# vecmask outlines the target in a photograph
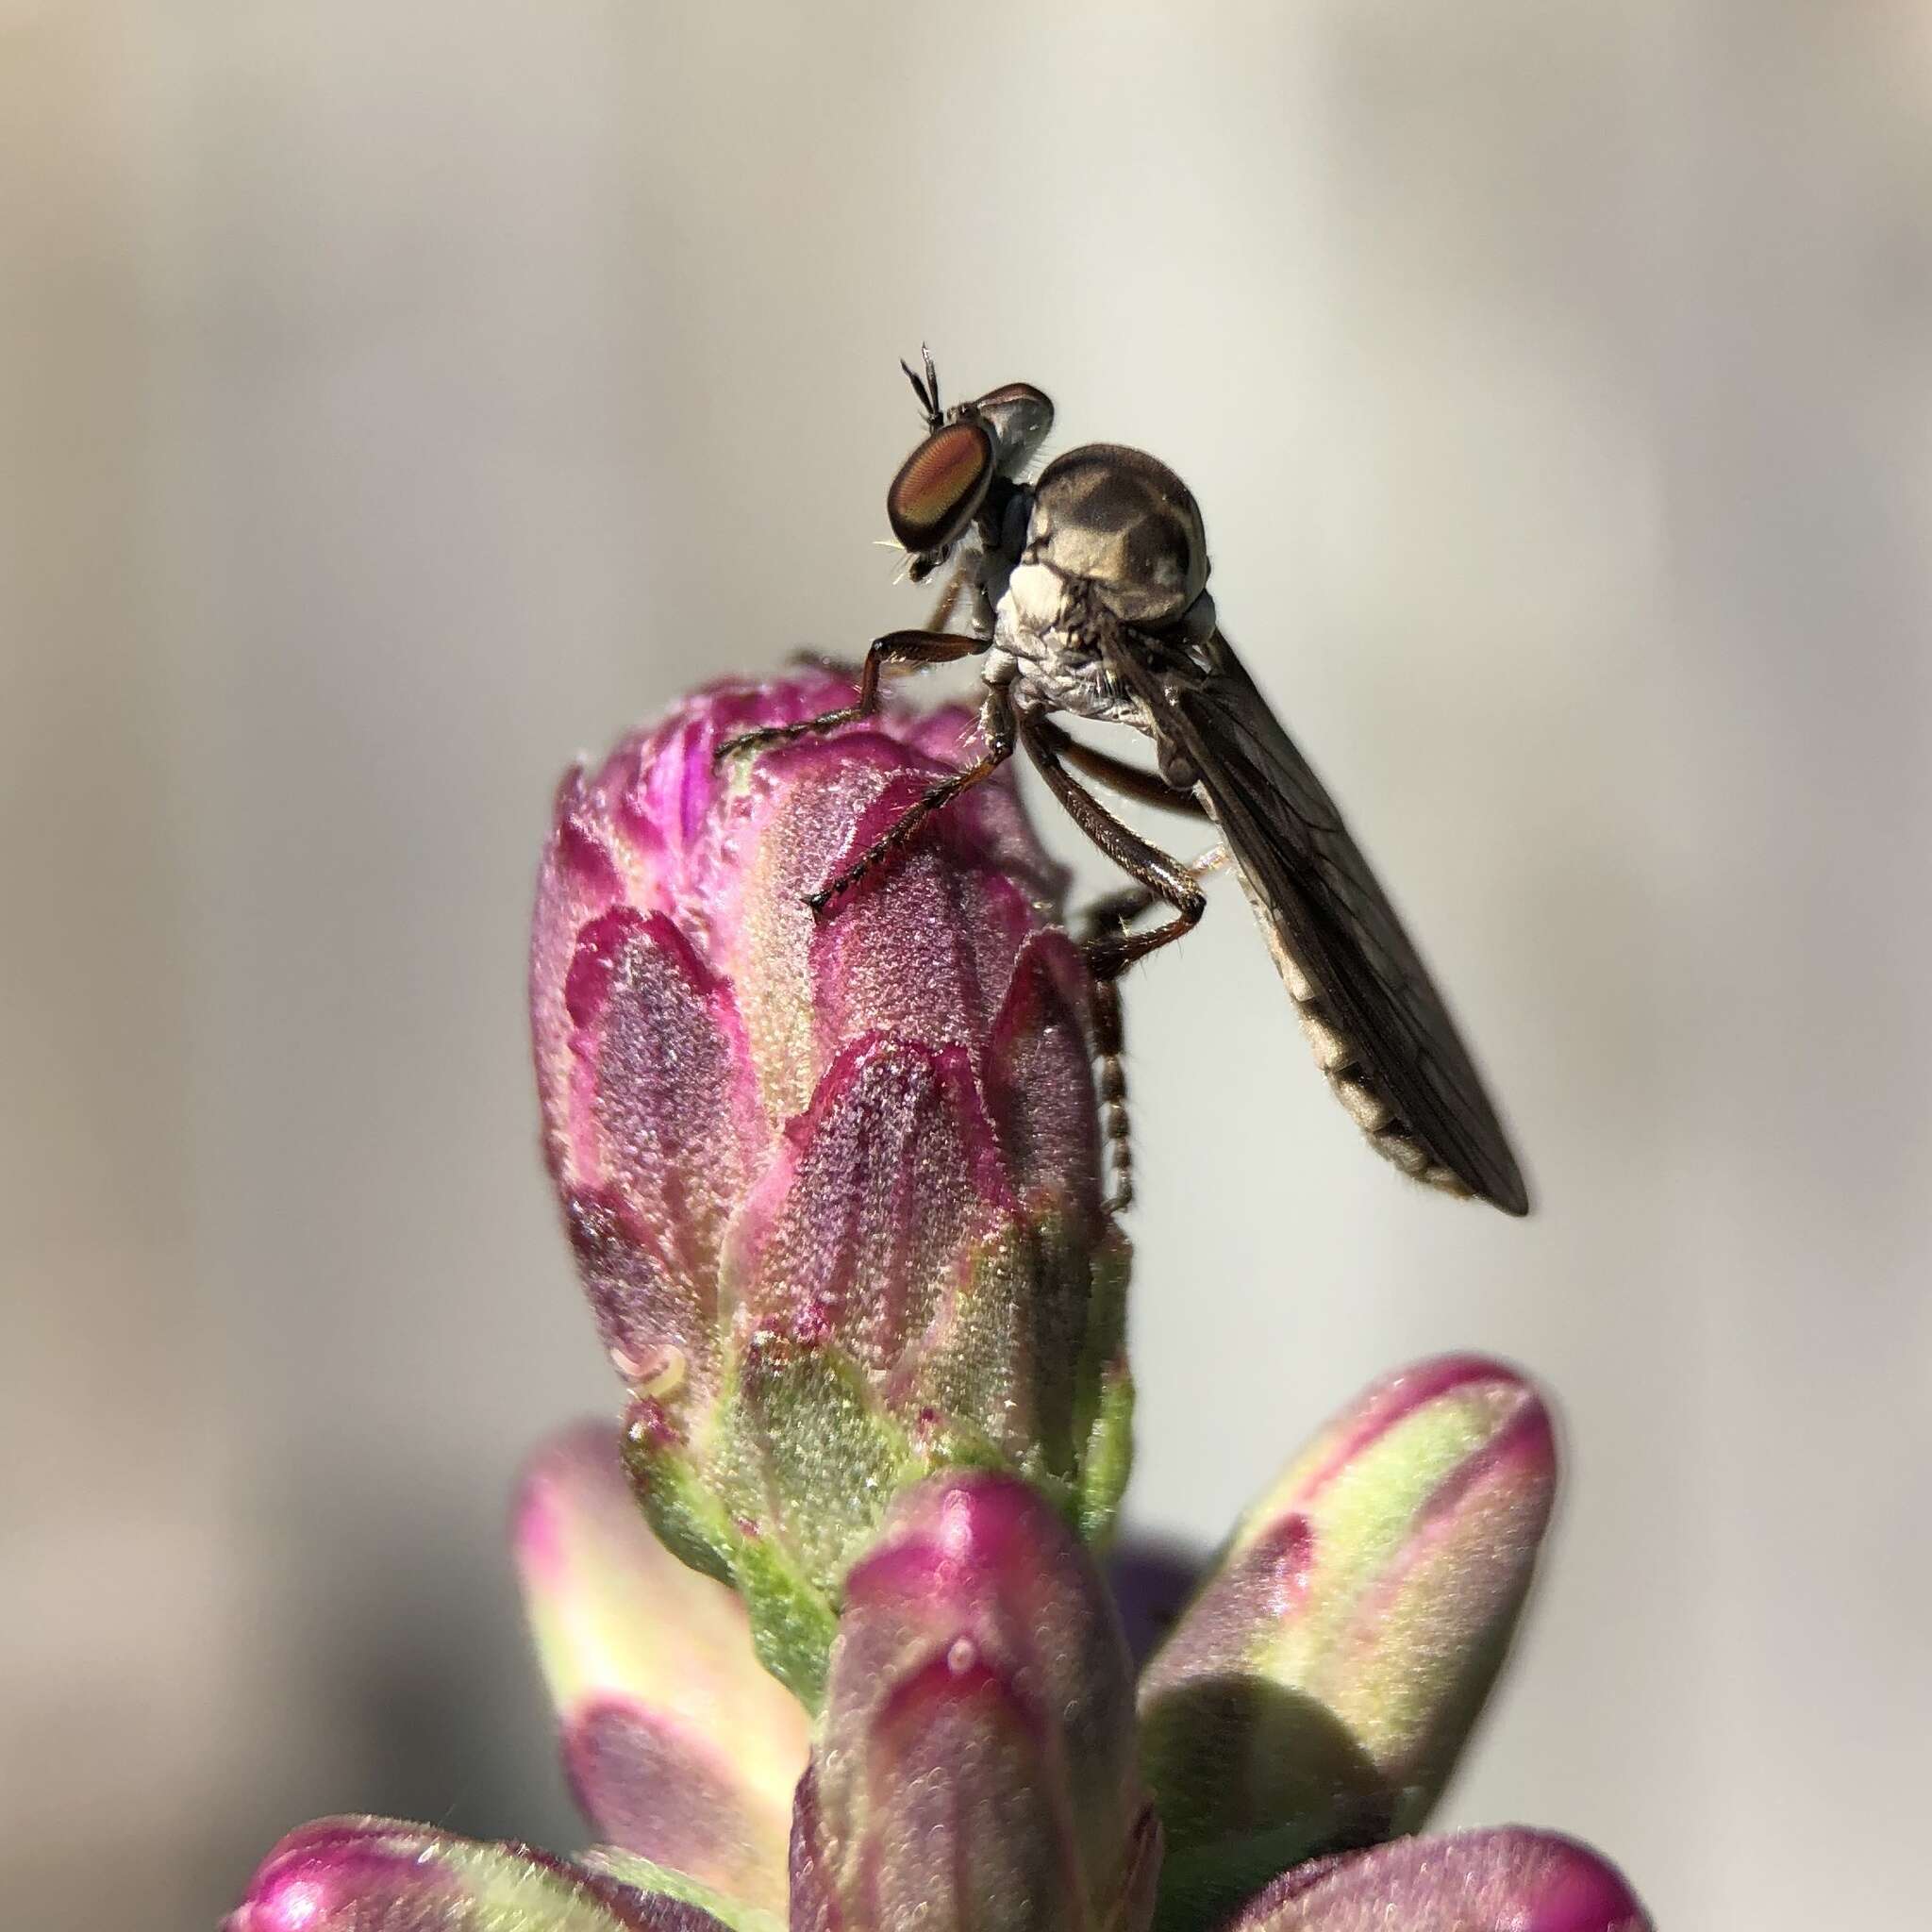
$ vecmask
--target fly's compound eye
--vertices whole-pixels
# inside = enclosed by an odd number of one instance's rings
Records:
[[[964,533],[986,496],[995,471],[997,453],[992,433],[978,420],[963,419],[945,425],[927,438],[903,464],[890,486],[886,508],[893,535],[907,551],[916,556],[942,550]]]
[[[1030,461],[1051,428],[1054,419],[1054,406],[1045,393],[1028,383],[1015,383],[1003,386],[978,398],[970,408],[993,431],[998,470],[1012,478]]]

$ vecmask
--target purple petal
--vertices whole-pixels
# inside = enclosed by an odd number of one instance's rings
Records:
[[[799,1790],[792,1852],[794,1928],[898,1924],[920,1904],[929,1929],[1144,1925],[1151,1907],[1158,1832],[1134,1770],[1127,1655],[1109,1601],[1090,1558],[1050,1506],[1015,1478],[971,1474],[935,1478],[901,1495],[874,1551],[851,1570],[812,1773]]]
[[[561,983],[568,1031],[562,1060],[543,1088],[547,1144],[587,1284],[608,1353],[633,1387],[661,1379],[669,1369],[706,1393],[715,1381],[717,1250],[767,1134],[759,1112],[744,1041],[730,994],[668,917],[618,905],[589,921],[578,934]]]
[[[773,1170],[746,1211],[733,1274],[744,1283],[743,1300],[750,1312],[779,1317],[797,1339],[816,1344],[837,1340],[863,1368],[883,1374],[892,1368],[910,1339],[921,1336],[964,1276],[974,1253],[1011,1219],[1014,1205],[962,1051],[875,1036],[855,1042],[834,1062],[807,1113],[791,1127],[790,1158]]]
[[[593,795],[620,839],[636,856],[633,869],[645,888],[643,903],[661,909],[686,908],[702,924],[708,924],[718,874],[736,864],[725,839],[730,818],[729,801],[741,783],[740,768],[717,758],[717,748],[727,739],[753,730],[799,722],[851,704],[856,686],[842,675],[811,668],[766,684],[725,679],[685,698],[653,728],[627,737],[595,775]]]
[[[1588,1847],[1556,1834],[1508,1827],[1401,1840],[1371,1850],[1321,1860],[1292,1870],[1250,1903],[1235,1921],[1229,1932],[1650,1932],[1651,1920],[1620,1872]]]
[[[658,1251],[650,1231],[634,1218],[623,1202],[595,1190],[572,1190],[563,1194],[566,1226],[581,1281],[608,1355],[627,1386],[644,1392],[663,1391],[682,1410],[689,1398],[685,1386],[694,1379],[703,1388],[711,1384],[715,1341],[707,1321],[713,1300],[709,1284],[692,1282],[673,1269]]]
[[[469,1840],[425,1826],[375,1818],[342,1818],[316,1822],[287,1836],[259,1866],[242,1902],[224,1923],[224,1932],[505,1932],[513,1925],[520,1932],[725,1932],[717,1920],[695,1907],[585,1872],[525,1846]]]
[[[964,1044],[977,1058],[1023,941],[1041,922],[1042,908],[975,839],[975,821],[950,808],[841,901],[833,916],[818,919],[802,903],[863,850],[946,771],[899,741],[882,726],[799,741],[759,758],[754,788],[733,807],[730,838],[711,883],[707,922],[714,961],[731,977],[753,1041],[766,1108],[777,1120],[800,1110],[836,1056],[858,1036],[891,1029],[931,1044]]]
[[[1441,1790],[1504,1659],[1549,1516],[1557,1474],[1549,1413],[1524,1378],[1501,1364],[1458,1356],[1426,1363],[1374,1386],[1341,1415],[1241,1521],[1223,1561],[1142,1676],[1143,1753],[1177,1858],[1217,1857],[1244,1873],[1248,1855],[1274,1857],[1285,1841],[1307,1853],[1415,1829]]]
[[[1092,986],[1084,962],[1072,942],[1057,931],[1030,937],[1018,957],[1003,1005],[994,1022],[990,1055],[990,1103],[1010,1170],[1023,1191],[1057,1194],[1071,1206],[1084,1229],[1098,1226],[1100,1198],[1099,1124],[1091,1072],[1093,1058],[1089,1029]]]
[[[575,1024],[570,1114],[575,1160],[566,1180],[607,1188],[623,1201],[657,1253],[688,1282],[714,1279],[724,1225],[741,1199],[765,1138],[741,1027],[728,989],[711,973],[678,928],[660,913],[641,916],[625,908],[595,921],[581,934],[565,992]]]
[[[649,1530],[625,1479],[617,1430],[596,1424],[562,1435],[533,1460],[521,1488],[513,1538],[526,1611],[561,1725],[565,1770],[574,1792],[599,1840],[699,1881],[725,1897],[774,1913],[784,1910],[786,1850],[792,1790],[807,1762],[806,1713],[754,1655],[746,1612],[735,1591],[678,1562]]]
[[[580,769],[568,773],[558,789],[553,830],[543,857],[533,924],[530,967],[533,1051],[546,1126],[546,1145],[553,1172],[562,1173],[568,1152],[563,1142],[565,1101],[572,1063],[568,1049],[573,1024],[565,1002],[565,984],[582,928],[622,903],[625,888],[617,858],[585,808],[584,775]]]
[[[769,1911],[783,1911],[784,1833],[746,1787],[728,1737],[713,1738],[658,1708],[613,1699],[583,1705],[565,1724],[561,1744],[564,1772],[573,1795],[599,1840],[698,1881],[727,1898]],[[744,1740],[752,1753],[769,1749],[765,1739]]]
[[[1038,919],[1019,886],[988,866],[970,841],[971,826],[952,822],[950,810],[926,825],[891,863],[876,870],[840,899],[835,915],[815,924],[810,962],[822,1055],[836,1052],[840,1044],[868,1031],[897,1031],[926,1041],[962,1045],[977,1056],[991,1027],[1022,945]],[[835,874],[865,852],[943,772],[913,765],[899,772],[845,826],[845,836],[824,871]]]

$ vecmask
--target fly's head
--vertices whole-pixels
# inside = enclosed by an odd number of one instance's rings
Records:
[[[1054,406],[1044,393],[1027,383],[1009,384],[947,409],[941,407],[934,362],[925,355],[923,375],[903,364],[926,420],[927,435],[896,473],[888,491],[887,509],[893,536],[909,555],[911,579],[920,582],[945,564],[957,544],[978,524],[989,548],[999,545],[1012,503],[1022,495],[1017,481],[1052,425]]]
[[[1204,640],[1214,628],[1213,600],[1205,590],[1209,567],[1203,519],[1191,492],[1171,469],[1146,454],[1118,445],[1093,444],[1069,452],[1051,462],[1035,484],[1024,553],[1026,561],[1045,565],[1134,631],[1187,645]]]

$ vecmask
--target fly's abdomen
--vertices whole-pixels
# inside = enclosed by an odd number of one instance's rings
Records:
[[[1317,1062],[1335,1095],[1374,1149],[1413,1179],[1462,1199],[1473,1192],[1465,1181],[1428,1149],[1383,1091],[1322,991],[1294,955],[1274,914],[1238,862],[1234,869],[1256,914]]]
[[[1414,1179],[1460,1198],[1472,1191],[1458,1174],[1434,1158],[1386,1097],[1377,1091],[1350,1038],[1337,1027],[1323,998],[1310,988],[1307,996],[1294,992],[1296,1007],[1306,1037],[1336,1097],[1376,1151]]]

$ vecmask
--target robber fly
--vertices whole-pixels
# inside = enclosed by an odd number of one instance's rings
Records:
[[[1119,1070],[1117,977],[1127,966],[1191,931],[1206,909],[1200,878],[1214,861],[1232,863],[1332,1089],[1377,1150],[1419,1181],[1524,1215],[1528,1194],[1506,1134],[1442,1001],[1386,895],[1326,791],[1290,739],[1218,626],[1202,517],[1191,491],[1166,465],[1133,448],[1093,443],[1055,458],[1031,483],[1022,479],[1054,421],[1051,400],[1032,385],[1011,384],[943,410],[930,355],[922,375],[907,366],[928,432],[891,482],[887,514],[916,582],[956,566],[931,627],[883,635],[867,651],[855,705],[809,722],[747,735],[720,748],[722,756],[869,716],[878,708],[881,672],[983,655],[982,756],[932,788],[808,902],[822,915],[860,877],[891,858],[932,815],[1023,749],[1080,829],[1137,883],[1084,948],[1105,996],[1095,1010],[1100,1052]],[[1189,866],[1136,834],[1078,781],[1076,770],[1126,796],[1209,819],[1223,841],[1210,862]],[[1053,712],[1135,728],[1154,743],[1156,773],[1076,741],[1053,722]],[[1136,929],[1131,919],[1158,903],[1171,914],[1162,924]],[[962,598],[970,603],[968,633],[944,628]]]

